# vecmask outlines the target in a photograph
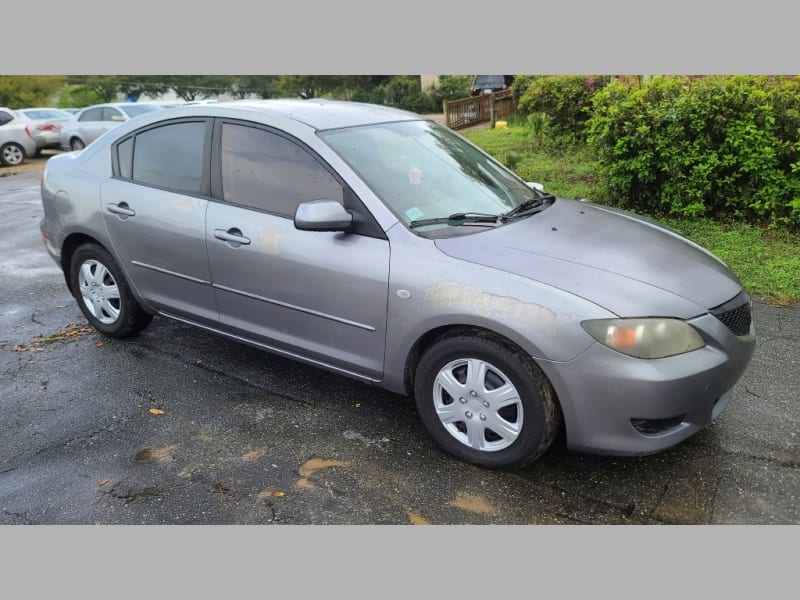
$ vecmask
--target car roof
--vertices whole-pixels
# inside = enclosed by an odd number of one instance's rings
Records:
[[[419,120],[420,115],[400,109],[356,102],[319,99],[297,100],[288,99],[284,100],[244,100],[207,104],[203,107],[209,111],[227,108],[239,108],[262,111],[266,113],[286,117],[304,124],[317,130],[331,129],[396,121]],[[186,108],[197,108],[196,104]]]

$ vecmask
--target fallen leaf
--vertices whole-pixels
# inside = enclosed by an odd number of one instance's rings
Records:
[[[299,469],[299,473],[301,477],[305,478],[309,477],[319,470],[334,467],[342,467],[346,468],[350,466],[351,463],[337,460],[315,459],[310,459],[303,464]]]
[[[97,348],[102,348],[104,345],[104,343],[102,342],[97,342],[96,345]]]
[[[163,415],[165,411],[157,408],[149,408],[148,412],[153,415]]]
[[[360,408],[361,404],[360,403],[356,403],[355,406],[356,408]]]
[[[242,455],[241,459],[249,462],[257,460],[265,455],[265,450],[251,450]]]
[[[109,483],[110,481],[111,480],[107,478],[102,480],[98,483],[98,486],[103,486]]]
[[[480,496],[458,492],[455,500],[450,503],[450,506],[463,510],[477,514],[494,514],[497,510],[486,500]]]
[[[213,484],[213,489],[215,493],[223,494],[223,495],[227,494],[231,492],[230,488],[229,488],[225,486],[221,483],[218,482]]]
[[[273,491],[271,495],[274,497],[281,497],[285,496],[285,493],[281,491],[276,491],[278,490],[274,491]]]
[[[414,525],[430,525],[431,523],[426,519],[418,513],[409,510],[407,513],[410,523]]]
[[[26,347],[22,345],[15,345],[12,351],[15,352],[24,352],[26,349]]]

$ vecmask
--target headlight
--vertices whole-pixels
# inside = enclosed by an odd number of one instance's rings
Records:
[[[703,347],[705,343],[697,331],[683,320],[664,318],[631,318],[629,319],[604,319],[583,321],[581,325],[592,337],[602,344],[621,353],[638,358],[662,358],[689,352]]]

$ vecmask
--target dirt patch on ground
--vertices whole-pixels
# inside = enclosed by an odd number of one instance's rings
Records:
[[[48,159],[52,156],[59,153],[58,151],[49,151],[45,150],[39,158],[27,158],[23,164],[16,166],[0,166],[0,177],[12,176],[23,173],[42,172]]]

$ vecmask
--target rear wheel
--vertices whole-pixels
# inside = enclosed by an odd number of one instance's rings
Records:
[[[70,142],[70,146],[73,151],[77,151],[81,150],[85,148],[85,144],[84,143],[80,138],[75,137],[73,138],[72,138]]]
[[[97,330],[111,337],[120,338],[130,337],[145,328],[152,321],[152,316],[145,311],[134,297],[117,262],[106,249],[96,243],[86,243],[77,248],[71,259],[71,282],[73,292],[84,315]]]
[[[547,450],[554,440],[561,424],[561,416],[554,390],[545,375],[531,359],[518,349],[497,339],[474,333],[463,333],[442,337],[426,351],[419,362],[415,378],[415,395],[418,412],[427,429],[444,450],[464,461],[487,468],[500,469],[518,468],[534,460]]]
[[[25,150],[19,145],[13,142],[9,142],[0,147],[0,161],[3,165],[10,166],[16,166],[22,164],[26,157]]]

